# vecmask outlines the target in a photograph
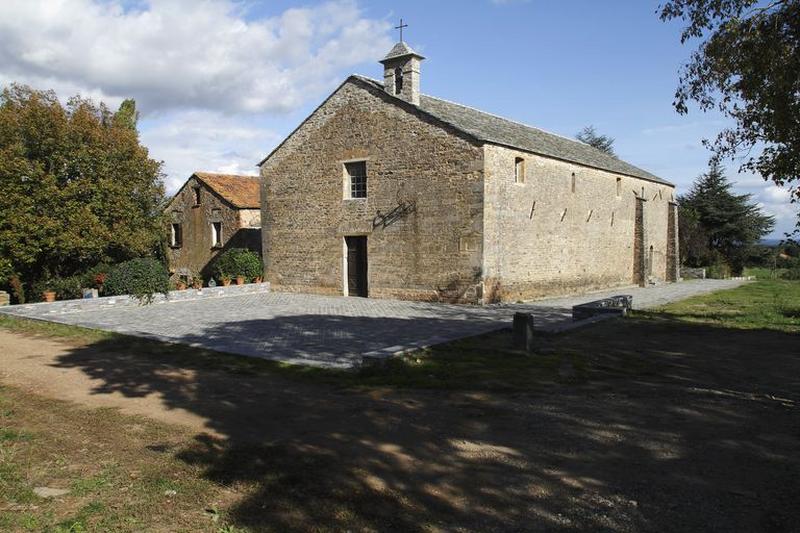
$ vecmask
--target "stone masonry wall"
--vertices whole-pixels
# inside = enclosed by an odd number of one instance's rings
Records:
[[[183,239],[182,246],[168,248],[170,272],[173,277],[201,275],[206,281],[212,276],[211,261],[225,249],[236,246],[253,247],[257,250],[260,239],[256,236],[255,242],[248,246],[243,243],[255,240],[246,235],[248,230],[260,217],[260,210],[242,210],[234,209],[200,181],[192,177],[187,183],[175,196],[165,211],[169,222],[182,224]],[[212,247],[211,222],[222,222],[222,244],[218,247]],[[193,187],[201,186],[201,204],[196,206]],[[168,236],[171,228],[167,227]]]
[[[652,278],[663,281],[666,277],[667,227],[669,201],[674,200],[672,187],[493,145],[486,145],[484,149],[485,171],[484,245],[485,301],[514,301],[609,287],[633,284],[634,226],[636,195],[645,194],[644,210],[645,250],[653,246]],[[516,157],[525,159],[525,183],[515,183],[514,166]],[[617,178],[620,178],[620,194],[617,196]],[[572,174],[576,177],[574,193],[572,187]]]
[[[345,235],[367,235],[369,296],[377,297],[447,301],[477,302],[480,298],[482,225],[482,149],[451,129],[419,114],[412,105],[388,103],[391,96],[349,80],[306,120],[262,165],[262,229],[266,276],[276,290],[292,290],[343,295],[345,288]],[[344,162],[367,160],[367,199],[345,199],[347,183]]]

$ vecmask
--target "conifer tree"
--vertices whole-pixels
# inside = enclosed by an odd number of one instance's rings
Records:
[[[685,263],[695,266],[707,265],[712,262],[723,261],[728,264],[734,274],[740,274],[744,266],[744,262],[751,248],[774,228],[774,217],[764,214],[749,194],[736,194],[732,192],[732,183],[727,179],[721,166],[713,163],[707,172],[697,179],[688,193],[678,199],[681,210],[679,217],[683,220],[679,232]]]

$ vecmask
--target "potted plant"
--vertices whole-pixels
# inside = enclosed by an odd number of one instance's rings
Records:
[[[221,277],[221,281],[223,286],[230,286],[232,280],[230,276],[231,275],[223,274]]]
[[[57,284],[56,280],[50,276],[46,276],[33,285],[32,289],[35,294],[37,293],[41,295],[41,300],[45,302],[51,302],[55,301],[57,294],[56,284]]]
[[[107,272],[99,272],[94,277],[94,281],[95,287],[99,292],[103,292],[103,286],[107,278]]]
[[[202,277],[198,276],[192,278],[192,286],[194,289],[201,290],[203,286],[203,281]]]
[[[176,282],[176,289],[180,291],[185,290],[187,289],[187,285],[185,281],[181,278],[178,278]]]
[[[260,255],[250,250],[242,248],[232,248],[220,254],[215,260],[214,267],[214,271],[219,278],[224,281],[224,277],[235,278],[237,285],[241,285],[248,281],[250,281],[263,274],[263,265]]]
[[[263,280],[262,276],[256,276],[254,279],[254,283],[261,284]]]

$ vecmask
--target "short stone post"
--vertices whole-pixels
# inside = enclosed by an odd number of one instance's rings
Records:
[[[525,350],[529,354],[533,353],[534,347],[534,319],[533,314],[517,312],[513,318],[513,348]]]
[[[8,293],[4,291],[0,291],[0,306],[6,306],[10,304],[10,297]]]

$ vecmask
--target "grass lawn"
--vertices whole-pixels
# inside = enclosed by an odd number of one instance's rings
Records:
[[[778,268],[774,269],[762,267],[746,267],[743,273],[744,276],[752,276],[759,280],[778,280],[788,270],[784,268]]]
[[[486,440],[503,430],[505,421],[525,414],[525,409],[488,407],[530,393],[553,397],[565,394],[578,398],[576,405],[594,406],[598,390],[626,390],[635,383],[659,388],[668,382],[692,391],[715,387],[725,393],[760,386],[772,399],[757,414],[779,401],[792,406],[792,382],[781,377],[794,371],[800,336],[800,282],[764,280],[731,290],[700,296],[542,341],[540,352],[532,357],[511,349],[510,332],[499,332],[428,349],[390,362],[386,367],[350,372],[309,369],[54,324],[0,316],[0,327],[23,334],[59,338],[74,346],[97,346],[105,353],[136,354],[161,373],[165,367],[197,369],[227,375],[233,390],[239,380],[268,377],[319,392],[322,403],[335,411],[325,418],[343,421],[322,440],[325,445],[341,440],[341,447],[322,451],[320,442],[306,442],[308,427],[300,422],[289,436],[272,437],[284,444],[230,449],[227,442],[215,442],[197,453],[198,436],[187,430],[106,409],[88,409],[9,386],[0,387],[0,531],[225,531],[258,530],[265,524],[278,524],[273,529],[398,529],[413,523],[446,524],[456,513],[439,498],[434,506],[408,489],[395,493],[369,488],[378,483],[372,470],[389,464],[386,453],[365,446],[375,432],[400,423],[400,414],[381,414],[372,402],[337,412],[337,390],[359,398],[387,388],[403,396],[403,402],[428,401],[436,436],[451,432],[462,444],[471,431],[487,426]],[[498,450],[524,449],[525,443],[572,447],[592,426],[570,432],[572,442],[556,443],[564,428],[560,427],[546,440],[533,433],[520,444],[509,437]],[[431,455],[427,471],[438,466],[442,443],[428,445],[431,434],[411,438],[398,457]],[[647,447],[681,429],[660,427],[664,419],[633,418],[614,422],[639,431],[652,422],[653,432],[644,436]],[[438,395],[458,390],[492,397],[491,403],[447,408]],[[303,416],[303,405],[292,411],[299,398],[289,395],[281,405],[289,417],[263,431],[269,435]],[[447,490],[469,487],[474,476],[487,476],[495,463],[483,462],[473,474],[461,473]],[[656,395],[654,404],[642,407],[643,416],[671,416],[662,410],[664,399]],[[65,489],[68,494],[52,499],[38,497],[33,489],[43,486]],[[542,420],[516,422],[513,431],[540,431]],[[399,467],[387,467],[383,480],[401,476],[403,487],[411,486]],[[521,475],[522,457],[511,470],[500,470],[490,479]],[[251,409],[253,421],[265,417],[264,405],[237,406],[238,411]],[[691,420],[701,408],[690,404],[674,420]],[[709,455],[697,459],[707,471],[719,453],[708,445]],[[699,424],[700,432],[726,415],[715,403],[712,421]],[[617,416],[616,407],[599,409],[586,417]],[[649,523],[655,530],[680,516],[685,508],[678,515]],[[638,458],[637,467],[648,468],[654,452]],[[494,506],[513,505],[521,493],[517,492]],[[771,466],[753,462],[763,471],[768,487]],[[761,449],[763,443],[739,445],[744,452]],[[611,487],[624,482],[610,476],[604,484]],[[354,441],[342,437],[361,431],[366,432]],[[487,494],[503,494],[504,482]],[[476,509],[466,496],[461,507]],[[598,460],[609,455],[607,450],[591,456]],[[192,410],[192,400],[176,406]],[[600,440],[580,444],[588,450]],[[653,477],[666,476],[658,465]],[[735,426],[720,422],[720,431]],[[602,476],[601,466],[589,476]],[[719,467],[729,473],[730,463]],[[728,504],[713,503],[724,510]]]
[[[654,311],[655,314],[663,313],[681,321],[710,324],[727,328],[748,329],[764,329],[781,331],[789,333],[800,333],[800,281],[770,280],[748,284],[733,290],[723,291],[679,301]]]

